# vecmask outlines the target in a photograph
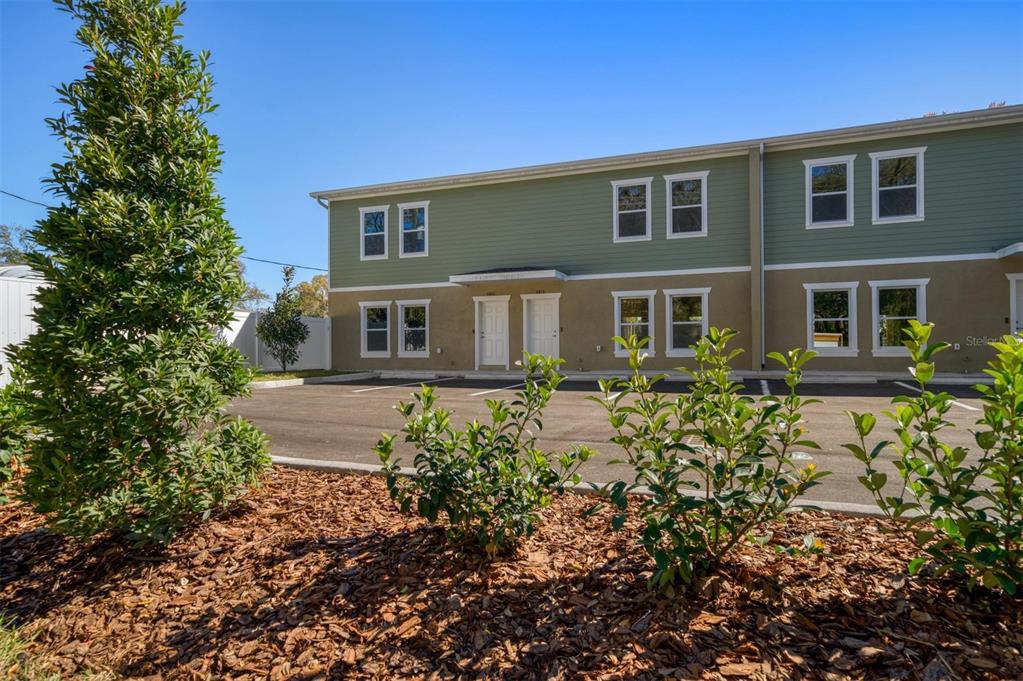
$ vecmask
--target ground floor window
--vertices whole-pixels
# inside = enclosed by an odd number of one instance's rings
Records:
[[[428,327],[429,311],[429,300],[410,300],[408,301],[397,301],[399,325],[399,342],[398,357],[429,357]]]
[[[666,302],[667,356],[694,356],[695,352],[690,346],[695,345],[701,337],[708,333],[708,295],[711,288],[700,288],[696,289],[665,289]]]
[[[390,357],[390,332],[389,315],[391,301],[369,301],[360,303],[361,317],[361,358],[377,358]]]
[[[873,354],[878,356],[889,355],[905,355],[909,353],[902,343],[905,338],[902,330],[909,326],[909,321],[915,319],[921,322],[926,322],[926,286],[928,279],[869,281],[872,291],[873,339]]]
[[[648,291],[621,291],[612,293],[615,307],[615,326],[614,335],[619,336],[626,339],[633,335],[642,338],[648,337],[650,341],[645,348],[650,355],[654,355],[654,341],[655,333],[653,319],[654,298],[656,291]],[[627,357],[628,353],[616,343],[615,350],[615,355],[619,357]]]
[[[857,334],[857,319],[856,315],[858,282],[829,282],[804,284],[806,291],[807,325],[807,347],[825,356],[854,356],[858,355]]]

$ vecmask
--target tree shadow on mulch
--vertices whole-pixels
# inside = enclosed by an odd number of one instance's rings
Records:
[[[758,631],[773,645],[803,649],[807,664],[825,669],[843,655],[857,655],[825,645],[820,640],[872,634],[848,628],[849,616],[859,608],[896,612],[900,598],[872,598],[868,604],[838,593],[814,602],[781,602],[779,585],[751,577],[739,612],[727,618],[713,615],[714,596],[668,599],[645,588],[649,566],[635,550],[585,570],[562,564],[552,571],[548,554],[523,552],[491,564],[476,553],[451,547],[440,528],[420,526],[415,529],[342,538],[325,537],[288,543],[258,566],[259,581],[270,592],[220,612],[209,611],[155,643],[150,656],[119,671],[130,676],[165,673],[206,657],[212,674],[238,673],[238,667],[267,673],[281,657],[291,662],[284,675],[297,679],[325,674],[335,679],[355,675],[422,676],[435,671],[443,677],[464,676],[536,678],[595,671],[633,658],[634,668],[654,675],[669,669],[683,677],[718,664],[721,651],[744,651],[750,659],[758,659],[759,649],[750,645],[747,631]],[[332,648],[327,660],[303,652]],[[912,666],[919,669],[929,660],[913,652]],[[878,654],[879,663],[895,653],[889,650]],[[303,660],[316,664],[305,671]]]

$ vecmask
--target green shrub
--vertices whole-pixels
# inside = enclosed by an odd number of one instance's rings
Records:
[[[5,489],[15,475],[16,456],[21,449],[24,432],[22,410],[11,400],[12,386],[6,386],[0,390],[0,504],[5,504],[8,500]]]
[[[732,380],[730,364],[741,351],[728,351],[727,344],[738,332],[714,328],[694,346],[697,370],[688,372],[694,380],[689,392],[672,399],[655,390],[664,375],[649,377],[641,373],[647,340],[614,338],[629,354],[631,378],[601,380],[602,398],[590,397],[605,407],[616,435],[611,440],[625,451],[626,459],[613,462],[629,464],[635,471],[634,482],[617,481],[604,487],[604,493],[617,510],[611,526],[618,530],[624,523],[628,506],[634,504],[643,523],[639,542],[656,564],[649,585],[671,592],[680,586],[686,589],[720,567],[728,554],[785,511],[823,476],[812,463],[800,469],[796,461],[810,458],[794,450],[818,445],[806,439],[800,409],[815,400],[804,400],[795,394],[803,365],[816,354],[793,349],[785,356],[773,352],[770,356],[785,365],[789,394],[783,398],[768,396],[760,402],[739,393],[743,385]],[[644,486],[650,495],[629,495]],[[770,538],[761,534],[756,540],[763,543]]]
[[[456,541],[473,540],[491,556],[512,550],[521,537],[530,534],[541,517],[539,511],[551,504],[552,495],[581,480],[575,470],[594,453],[583,445],[564,453],[545,452],[537,447],[537,434],[542,428],[541,415],[563,378],[556,370],[563,360],[528,354],[517,365],[525,369],[525,385],[510,404],[504,400],[486,400],[492,420],[489,425],[473,420],[462,431],[452,427],[451,412],[437,407],[434,387],[424,385],[412,402],[399,402],[396,408],[405,417],[404,439],[417,449],[414,461],[416,476],[406,477],[399,475],[399,462],[393,455],[396,435],[384,435],[375,448],[388,474],[387,482],[392,498],[398,502],[402,513],[415,513],[434,523],[443,514],[447,520],[450,537]]]
[[[213,182],[222,157],[217,138],[208,131],[203,118],[214,110],[207,54],[187,51],[176,32],[185,6],[152,0],[63,0],[59,4],[80,24],[76,36],[91,61],[82,77],[57,89],[65,112],[48,122],[66,152],[46,182],[60,201],[35,227],[31,239],[41,250],[27,257],[48,283],[36,293],[38,332],[12,351],[16,382],[15,398],[33,435],[22,493],[56,530],[85,537],[110,529],[124,531],[139,542],[164,541],[185,524],[205,516],[245,491],[268,465],[264,436],[248,422],[221,413],[230,399],[246,393],[251,376],[240,353],[217,339],[217,332],[233,319],[232,307],[244,290],[237,261],[240,250]]]
[[[994,379],[993,386],[979,385],[984,412],[973,435],[980,452],[974,458],[967,447],[953,447],[942,440],[942,432],[955,426],[945,418],[955,400],[946,392],[935,393],[926,388],[936,372],[933,356],[949,347],[947,343],[930,343],[933,325],[914,321],[904,330],[913,365],[909,368],[922,393],[893,398],[894,411],[884,413],[894,422],[895,442],[881,441],[868,448],[867,440],[878,420],[870,413],[847,412],[859,437],[859,443],[845,445],[866,467],[860,482],[872,493],[880,510],[890,518],[901,520],[923,553],[908,565],[913,575],[930,559],[936,564],[935,576],[950,572],[968,575],[970,587],[979,584],[1017,594],[1023,581],[1023,336],[1005,336],[1002,341],[990,344],[998,353],[985,372]],[[878,456],[886,449],[894,450],[898,493],[886,494],[889,475],[878,468]]]

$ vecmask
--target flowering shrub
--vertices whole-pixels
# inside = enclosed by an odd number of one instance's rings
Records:
[[[949,393],[927,390],[936,370],[932,357],[948,347],[947,343],[930,343],[933,325],[911,321],[903,344],[909,349],[913,364],[910,368],[921,394],[893,398],[894,411],[884,413],[893,421],[896,442],[882,441],[868,448],[867,440],[878,420],[870,413],[847,412],[859,436],[859,443],[845,445],[865,466],[865,474],[858,479],[871,493],[881,511],[890,518],[902,520],[922,553],[907,566],[913,575],[930,559],[936,564],[935,576],[950,572],[968,575],[970,587],[978,583],[1015,595],[1023,582],[1023,381],[1023,336],[1005,336],[1002,341],[989,344],[998,352],[986,371],[994,380],[991,386],[977,385],[985,410],[973,435],[981,454],[974,458],[966,447],[954,447],[942,441],[941,432],[955,426],[945,418],[955,401]],[[894,450],[898,492],[886,494],[889,475],[878,468],[878,455],[886,449]]]
[[[491,425],[469,422],[463,431],[452,427],[450,411],[437,407],[434,387],[424,385],[412,402],[400,402],[396,407],[405,418],[404,438],[418,450],[413,461],[417,472],[412,478],[400,475],[399,460],[394,457],[395,435],[385,435],[374,448],[388,473],[387,482],[391,497],[399,503],[402,513],[415,513],[432,522],[445,515],[452,540],[473,540],[491,556],[513,549],[520,537],[530,534],[539,520],[539,511],[550,505],[553,493],[562,493],[566,487],[581,480],[575,470],[594,453],[583,445],[564,453],[543,452],[537,445],[537,432],[542,429],[541,414],[563,379],[556,369],[564,360],[528,354],[518,363],[526,372],[524,387],[510,404],[504,400],[485,400],[491,414]]]
[[[811,351],[793,350],[785,355],[772,352],[770,356],[785,366],[789,394],[784,397],[767,396],[760,402],[739,393],[743,384],[732,380],[730,364],[741,351],[726,347],[738,331],[714,328],[694,346],[698,368],[689,372],[694,381],[690,391],[671,400],[655,390],[664,375],[649,377],[641,373],[647,340],[614,338],[630,355],[631,378],[601,380],[602,397],[589,398],[603,405],[616,435],[611,440],[625,451],[625,462],[635,470],[634,481],[609,483],[603,491],[617,511],[611,526],[621,528],[629,503],[636,505],[643,527],[638,541],[657,565],[649,584],[671,592],[677,586],[687,587],[719,568],[727,555],[764,525],[782,514],[826,473],[817,471],[812,463],[800,468],[796,461],[810,458],[796,449],[818,446],[807,438],[800,409],[815,400],[804,400],[796,394],[803,365],[816,354]],[[629,495],[644,486],[650,495]]]

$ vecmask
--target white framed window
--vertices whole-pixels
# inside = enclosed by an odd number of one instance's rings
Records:
[[[388,215],[389,205],[384,206],[364,207],[359,207],[360,225],[360,260],[375,260],[388,258]]]
[[[612,181],[613,199],[613,243],[651,240],[651,212],[650,208],[652,177]]]
[[[824,356],[858,356],[857,293],[859,282],[848,282],[803,283],[806,293],[807,325],[807,336],[806,347],[815,351]]]
[[[690,346],[698,342],[700,338],[709,332],[709,315],[708,302],[710,287],[704,288],[676,289],[664,289],[666,301],[666,357],[695,357],[695,352]]]
[[[908,356],[908,350],[902,345],[904,338],[903,329],[908,327],[909,320],[915,319],[922,323],[926,323],[926,286],[930,279],[907,279],[901,280],[868,281],[872,291],[872,322],[873,352],[874,356]]]
[[[802,161],[805,167],[805,224],[807,229],[828,228],[850,226],[854,225],[854,165],[855,155],[848,155]]]
[[[627,339],[632,335],[642,338],[647,337],[651,340],[645,347],[646,352],[651,356],[655,355],[655,328],[653,312],[656,290],[644,290],[642,291],[620,291],[612,292],[615,318],[614,335]],[[617,343],[615,343],[615,357],[628,357],[628,352]]]
[[[408,358],[426,358],[430,356],[429,345],[429,298],[419,300],[397,300],[397,305],[399,329],[398,334],[399,341],[398,356]]]
[[[667,238],[681,238],[706,236],[708,227],[707,198],[707,187],[709,171],[698,171],[665,176],[666,196]]]
[[[422,257],[428,255],[429,209],[429,201],[398,204],[400,238],[399,243],[399,257]]]
[[[924,153],[928,147],[911,148],[870,153],[872,168],[872,218],[873,224],[908,222],[920,221],[924,219]]]
[[[385,301],[363,301],[359,303],[361,322],[361,346],[360,357],[365,358],[387,358],[391,357],[390,344],[390,308],[392,300]]]

